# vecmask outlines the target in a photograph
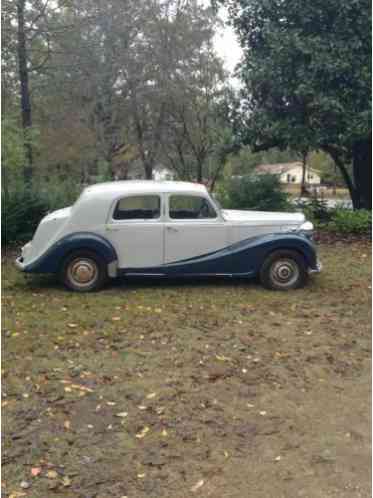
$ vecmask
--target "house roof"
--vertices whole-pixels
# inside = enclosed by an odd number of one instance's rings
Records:
[[[258,165],[255,169],[256,173],[282,174],[299,167],[302,168],[302,161],[297,161],[295,162],[284,163],[270,164],[266,164]],[[316,173],[320,173],[312,168],[307,169]]]

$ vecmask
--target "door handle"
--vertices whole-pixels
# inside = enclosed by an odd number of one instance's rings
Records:
[[[167,226],[167,230],[171,232],[178,232],[179,230],[177,228],[169,226]]]

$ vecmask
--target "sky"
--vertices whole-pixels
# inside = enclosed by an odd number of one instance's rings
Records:
[[[220,28],[215,36],[214,41],[215,50],[219,56],[223,59],[224,63],[225,69],[232,73],[242,54],[242,51],[232,27],[228,26],[226,21],[228,17],[227,13],[224,9],[220,9],[219,14],[224,22],[224,26]]]

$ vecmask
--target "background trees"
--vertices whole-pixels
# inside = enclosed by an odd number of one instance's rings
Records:
[[[221,2],[229,6],[230,16],[240,39],[245,54],[238,71],[243,84],[240,102],[241,117],[239,129],[242,142],[251,145],[255,151],[264,150],[274,146],[304,152],[317,149],[325,150],[333,159],[339,168],[348,187],[355,207],[371,207],[371,69],[370,65],[371,49],[371,9],[369,0],[264,0],[229,0]],[[353,175],[348,170],[352,162]]]
[[[214,52],[211,42],[219,19],[210,7],[203,7],[197,0],[61,0],[54,2],[39,0],[13,2],[5,0],[2,17],[4,54],[3,69],[3,90],[5,123],[12,122],[12,129],[18,125],[25,130],[23,163],[24,179],[29,184],[35,175],[35,182],[72,179],[83,183],[93,179],[126,178],[134,168],[146,178],[151,178],[155,167],[166,166],[176,171],[177,177],[200,181],[214,179],[219,169],[213,167],[212,156],[216,159],[229,141],[228,122],[223,122],[220,105],[226,88],[226,80],[221,61]],[[12,162],[5,157],[5,167]],[[7,175],[8,181],[16,177]]]

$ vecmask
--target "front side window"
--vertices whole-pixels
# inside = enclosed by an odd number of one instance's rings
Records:
[[[140,196],[132,196],[123,198],[118,201],[114,210],[113,219],[117,220],[156,219],[160,218],[160,208],[161,202],[159,196],[148,195]]]
[[[169,199],[169,216],[173,219],[209,219],[218,217],[215,210],[207,199],[203,197],[186,195],[172,195]]]

